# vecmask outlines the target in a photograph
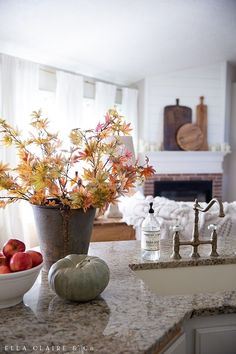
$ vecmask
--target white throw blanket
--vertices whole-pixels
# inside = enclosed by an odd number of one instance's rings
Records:
[[[145,197],[139,192],[138,192],[131,197],[124,197],[120,199],[119,207],[123,215],[124,221],[129,225],[133,225],[137,231],[137,238],[140,238],[140,227],[149,209],[149,203],[153,201],[154,214],[160,222],[161,228],[161,239],[167,239],[172,238],[173,232],[170,228],[177,224],[182,225],[181,238],[187,240],[191,239],[193,230],[194,217],[193,202],[178,202],[162,197],[155,197],[149,196]],[[227,246],[231,247],[236,245],[230,245],[236,238],[236,202],[230,203],[224,202],[225,218],[219,218],[219,209],[217,204],[214,204],[210,210],[204,213],[199,212],[199,230],[201,239],[209,239],[211,231],[207,229],[210,224],[216,224],[219,242],[219,247],[224,242],[224,247]],[[208,203],[200,203],[201,207],[205,207]]]

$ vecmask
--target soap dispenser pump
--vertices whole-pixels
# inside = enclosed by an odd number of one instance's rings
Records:
[[[154,215],[153,203],[151,202],[149,205],[149,210],[148,214],[144,220],[142,224],[141,231],[141,248],[142,258],[146,260],[150,260],[154,261],[159,259],[160,257],[160,225],[157,219]]]

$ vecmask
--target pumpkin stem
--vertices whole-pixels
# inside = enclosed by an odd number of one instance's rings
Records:
[[[89,260],[86,256],[86,258],[79,262],[76,266],[76,268],[81,268],[85,265],[90,262],[90,258]]]

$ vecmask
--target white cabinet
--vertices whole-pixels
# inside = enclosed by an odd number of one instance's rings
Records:
[[[186,345],[185,334],[182,334],[181,336],[177,338],[174,342],[170,343],[167,349],[162,352],[164,354],[187,354],[186,349]]]
[[[225,353],[230,354],[236,354],[236,325],[231,326],[209,327],[195,330],[195,354],[223,354]]]
[[[183,325],[184,332],[177,339],[173,339],[168,345],[160,354],[236,354],[236,314],[228,314],[226,315],[200,316],[186,321]]]
[[[219,315],[203,317],[197,317],[189,320],[184,324],[184,328],[186,336],[186,354],[236,354],[236,314],[229,314],[227,315]]]

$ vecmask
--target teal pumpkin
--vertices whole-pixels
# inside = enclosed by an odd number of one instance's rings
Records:
[[[49,284],[52,290],[60,297],[67,300],[83,302],[91,300],[95,298],[105,289],[108,284],[110,275],[109,269],[106,263],[98,257],[95,257],[84,255],[71,254],[61,259],[52,265],[49,272],[48,277]]]

